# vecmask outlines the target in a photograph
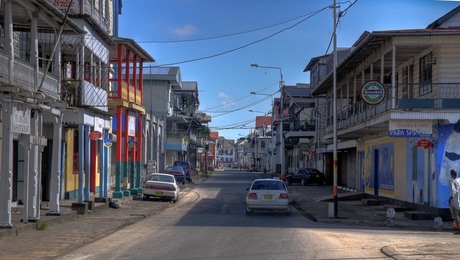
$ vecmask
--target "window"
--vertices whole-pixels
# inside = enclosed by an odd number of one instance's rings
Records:
[[[433,61],[432,53],[430,53],[420,59],[420,84],[419,95],[422,96],[424,95],[432,92],[432,59]]]

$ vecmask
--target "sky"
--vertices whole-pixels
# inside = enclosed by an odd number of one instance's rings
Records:
[[[312,58],[330,53],[334,50],[330,43],[333,32],[333,9],[329,7],[333,4],[333,0],[124,0],[119,23],[119,36],[133,39],[154,58],[156,62],[146,65],[159,66],[176,66],[180,68],[183,81],[194,81],[198,83],[200,104],[199,109],[212,117],[209,127],[227,139],[236,139],[246,136],[255,125],[255,117],[271,111],[272,99],[279,96],[279,83],[282,75],[285,85],[295,85],[299,83],[309,83],[309,73],[303,71]],[[337,48],[350,48],[365,31],[370,31],[425,28],[431,23],[459,5],[460,0],[445,1],[429,0],[360,0],[342,1],[336,0],[343,13],[337,27]],[[254,68],[250,64],[275,68]]]

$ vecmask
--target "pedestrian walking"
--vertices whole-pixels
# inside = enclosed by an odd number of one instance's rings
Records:
[[[458,178],[458,176],[457,171],[456,171],[452,169],[450,173],[452,180],[450,183],[451,193],[451,197],[450,195],[449,202],[450,210],[453,221],[453,226],[456,230],[455,234],[460,234],[459,228],[460,220],[460,178]]]

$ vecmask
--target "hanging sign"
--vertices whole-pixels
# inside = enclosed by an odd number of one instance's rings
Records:
[[[432,142],[430,140],[426,139],[420,139],[417,143],[417,147],[421,148],[426,149],[430,148],[432,146]]]
[[[364,84],[361,89],[361,96],[364,102],[368,104],[374,105],[378,104],[384,100],[385,96],[385,88],[383,84],[378,81],[374,80],[370,80],[365,83]]]
[[[101,139],[102,135],[102,133],[98,131],[91,131],[90,134],[90,139],[93,140],[97,140]]]
[[[111,147],[113,142],[112,141],[112,140],[108,138],[104,140],[104,145],[105,147],[110,148]]]

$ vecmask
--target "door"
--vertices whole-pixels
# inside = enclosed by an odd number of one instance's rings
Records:
[[[378,149],[374,149],[373,169],[374,185],[374,195],[377,196],[379,195],[379,167],[380,163],[379,156],[379,151]]]

